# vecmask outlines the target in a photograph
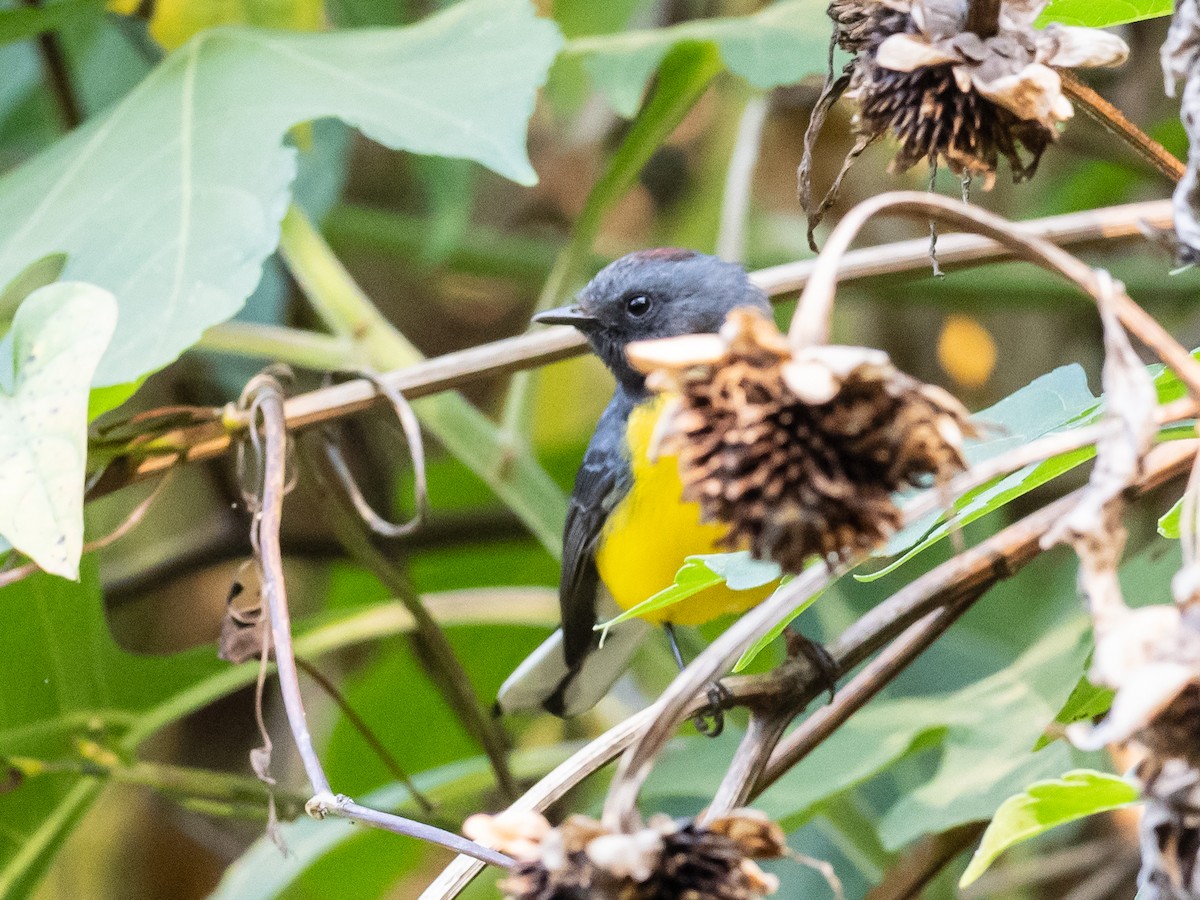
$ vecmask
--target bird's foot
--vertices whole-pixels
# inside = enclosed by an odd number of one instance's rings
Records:
[[[790,628],[786,631],[787,651],[790,656],[802,655],[814,668],[822,688],[828,691],[830,703],[834,700],[840,671],[837,662],[823,645]]]
[[[724,709],[732,701],[732,695],[718,680],[708,684],[707,694],[708,704],[695,715],[692,721],[697,730],[700,734],[710,738],[717,738],[723,731],[725,723]]]

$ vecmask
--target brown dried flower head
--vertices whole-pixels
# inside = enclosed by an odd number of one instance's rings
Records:
[[[1000,155],[1007,158],[1017,180],[1031,176],[1047,146],[1057,138],[1057,126],[1072,116],[1072,106],[1063,94],[1058,69],[1118,65],[1128,56],[1128,47],[1116,36],[1100,30],[1052,24],[1041,30],[1033,28],[1045,0],[1001,0],[994,34],[981,35],[968,29],[968,0],[836,0],[829,9],[836,22],[838,43],[856,52],[848,95],[859,100],[859,130],[871,137],[891,132],[901,145],[892,167],[903,172],[920,161],[944,161],[952,171],[963,176],[983,176],[990,186]]]
[[[699,503],[706,517],[729,524],[728,546],[750,548],[758,557],[774,559],[787,571],[798,572],[813,554],[828,559],[878,547],[902,521],[892,494],[931,475],[940,480],[966,467],[962,452],[963,437],[973,433],[965,408],[950,394],[897,371],[884,352],[856,347],[824,346],[795,351],[770,320],[753,309],[731,311],[719,335],[693,335],[632,344],[627,352],[633,364],[650,375],[650,387],[679,395],[679,405],[663,437],[663,450],[678,455],[685,498]]]
[[[677,822],[666,816],[653,817],[646,827],[631,834],[611,832],[595,819],[574,815],[555,830],[545,823],[532,855],[520,856],[521,864],[500,886],[509,900],[740,900],[756,900],[776,892],[778,879],[761,871],[753,859],[781,857],[786,851],[782,829],[754,810],[737,810],[705,827],[689,821]],[[472,830],[484,837],[493,829],[484,816],[474,816]]]
[[[1111,710],[1096,727],[1081,722],[1067,728],[1069,740],[1082,749],[1100,749],[1109,744],[1135,741],[1151,752],[1150,768],[1155,769],[1166,759],[1182,759],[1195,768],[1200,766],[1200,634],[1179,605],[1160,604],[1126,611],[1109,622],[1097,623],[1096,648],[1090,677],[1093,682],[1116,690]]]

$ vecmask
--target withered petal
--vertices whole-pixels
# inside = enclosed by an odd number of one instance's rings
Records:
[[[876,52],[875,62],[882,67],[893,71],[910,72],[926,67],[961,62],[959,55],[951,51],[932,44],[919,35],[902,33],[891,35],[880,44]]]
[[[1129,48],[1125,41],[1116,35],[1099,29],[1052,23],[1038,33],[1037,48],[1037,62],[1059,68],[1105,67],[1121,65],[1128,59]]]

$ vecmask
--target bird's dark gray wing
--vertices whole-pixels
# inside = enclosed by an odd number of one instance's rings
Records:
[[[610,512],[629,490],[631,475],[625,436],[628,417],[633,404],[619,389],[599,421],[577,476],[570,500],[564,534],[560,600],[564,641],[563,645],[565,660],[570,669],[575,670],[595,646],[598,636],[594,631],[599,576],[594,559],[597,543]]]

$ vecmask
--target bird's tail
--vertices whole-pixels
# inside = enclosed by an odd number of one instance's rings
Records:
[[[527,710],[543,709],[559,716],[570,717],[582,714],[597,704],[627,669],[633,656],[652,627],[640,619],[631,619],[613,628],[601,647],[596,648],[574,669],[567,666],[563,652],[563,634],[560,628],[544,642],[512,673],[499,690],[496,706],[497,712],[506,713]]]

